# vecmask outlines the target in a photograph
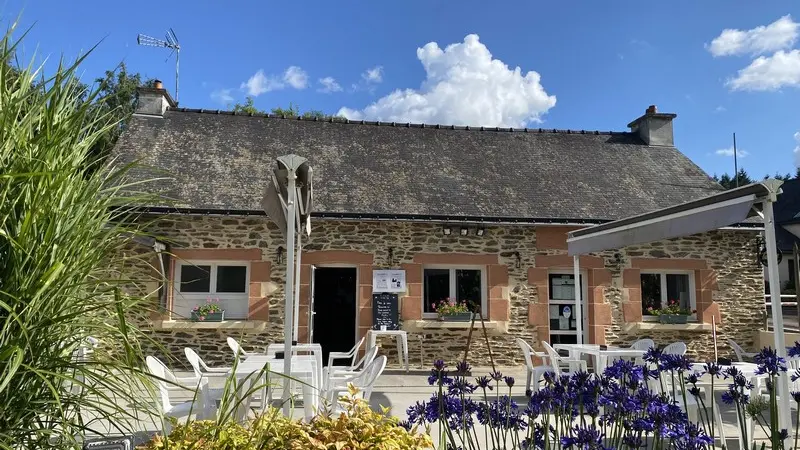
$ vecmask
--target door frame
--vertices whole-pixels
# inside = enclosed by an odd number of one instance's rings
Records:
[[[359,266],[357,264],[343,263],[325,263],[321,264],[312,264],[312,275],[311,279],[312,287],[309,294],[313,297],[309,299],[309,336],[310,342],[313,342],[313,336],[314,312],[313,308],[315,303],[314,295],[315,297],[316,283],[315,279],[316,274],[316,270],[330,268],[350,268],[356,270],[355,287],[355,317],[354,344],[358,342],[360,311],[359,302],[360,274]]]
[[[581,305],[587,307],[582,310],[582,332],[583,330],[582,342],[586,343],[588,339],[589,324],[588,303],[588,271],[581,269],[579,273],[580,277],[581,297]],[[574,270],[555,268],[548,268],[547,289],[548,296],[547,301],[549,307],[551,299],[550,284],[550,274],[559,275],[574,275]],[[548,321],[549,319],[549,309],[548,310]],[[574,305],[575,301],[572,301],[572,305]],[[548,333],[552,333],[552,329]],[[577,332],[575,334],[577,337]]]

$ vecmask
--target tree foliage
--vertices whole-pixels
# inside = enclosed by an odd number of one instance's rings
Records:
[[[342,118],[341,116],[335,115],[329,115],[319,110],[309,110],[301,113],[298,105],[291,103],[287,108],[275,107],[270,110],[269,114],[291,118],[301,117],[305,119],[314,119],[325,120],[333,118]],[[254,100],[251,96],[247,96],[243,103],[235,103],[232,108],[233,112],[248,114],[268,114],[267,111],[258,109],[254,104]]]
[[[726,189],[730,189],[743,186],[757,181],[757,179],[753,178],[743,168],[738,171],[735,177],[726,173],[721,176],[714,174],[711,178]],[[767,174],[762,178],[765,179],[772,178],[785,181],[796,179],[800,179],[800,168],[796,168],[794,175],[788,172],[784,174],[776,173],[775,175],[771,176]]]

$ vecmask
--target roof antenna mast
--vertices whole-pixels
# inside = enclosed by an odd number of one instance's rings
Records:
[[[181,47],[173,29],[169,28],[165,35],[165,40],[158,39],[147,35],[141,34],[137,35],[137,44],[147,46],[166,48],[171,50],[170,54],[167,59],[174,53],[176,57],[175,94],[175,100],[177,104],[179,100],[179,59]]]
[[[739,188],[738,168],[737,153],[736,140],[736,136],[734,131],[733,136],[733,145],[734,167],[734,173],[735,187]]]

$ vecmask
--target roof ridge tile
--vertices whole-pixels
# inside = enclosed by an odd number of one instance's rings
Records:
[[[527,133],[532,132],[558,134],[583,134],[606,135],[626,135],[632,133],[624,131],[612,131],[588,130],[528,128],[502,127],[497,126],[493,127],[447,124],[432,124],[404,122],[406,123],[358,120],[351,120],[347,118],[331,117],[324,119],[318,117],[288,116],[284,114],[246,112],[233,110],[211,110],[202,108],[170,107],[168,111],[176,112],[221,115],[230,115],[244,117],[252,117],[272,119],[292,119],[300,121],[334,123],[354,125],[384,126],[446,130],[497,132],[510,132]]]

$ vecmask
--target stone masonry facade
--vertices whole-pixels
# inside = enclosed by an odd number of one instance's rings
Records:
[[[441,224],[402,222],[368,222],[315,220],[310,238],[304,242],[301,276],[300,342],[307,340],[307,328],[310,265],[339,264],[358,268],[358,283],[356,300],[358,336],[363,336],[371,325],[372,269],[406,269],[408,291],[400,296],[401,327],[409,331],[409,351],[412,368],[440,359],[453,363],[463,358],[469,326],[443,328],[432,319],[422,321],[422,269],[427,264],[485,266],[487,285],[487,333],[494,363],[500,366],[522,364],[522,355],[514,340],[521,337],[538,349],[549,336],[547,275],[552,270],[572,270],[572,259],[566,252],[566,233],[574,228],[555,226],[486,226],[484,236],[443,235]],[[765,321],[763,273],[754,255],[756,232],[749,230],[723,230],[580,257],[581,267],[588,283],[587,310],[588,318],[587,343],[624,345],[648,336],[663,345],[679,340],[687,342],[691,356],[703,359],[713,356],[711,322],[716,324],[720,355],[730,354],[727,338],[751,347]],[[232,353],[226,343],[227,335],[238,339],[246,349],[261,351],[269,343],[282,342],[285,264],[278,264],[278,247],[286,246],[281,234],[266,217],[202,216],[159,217],[149,229],[154,236],[167,242],[176,258],[212,260],[250,260],[248,321],[199,325],[171,319],[167,311],[154,312],[145,325],[154,340],[148,351],[183,362],[183,347],[193,347],[211,364],[231,363]],[[688,270],[693,274],[698,321],[687,325],[663,325],[642,320],[640,278],[641,270]],[[154,306],[158,300],[157,260],[153,254],[152,262],[125,267],[141,292],[153,293]],[[474,329],[468,359],[473,366],[489,366],[489,353],[480,327]],[[378,341],[393,367],[397,367],[395,345],[387,338]],[[168,309],[172,294],[165,296]],[[166,267],[170,278],[174,268]],[[271,293],[267,285],[278,287]]]

